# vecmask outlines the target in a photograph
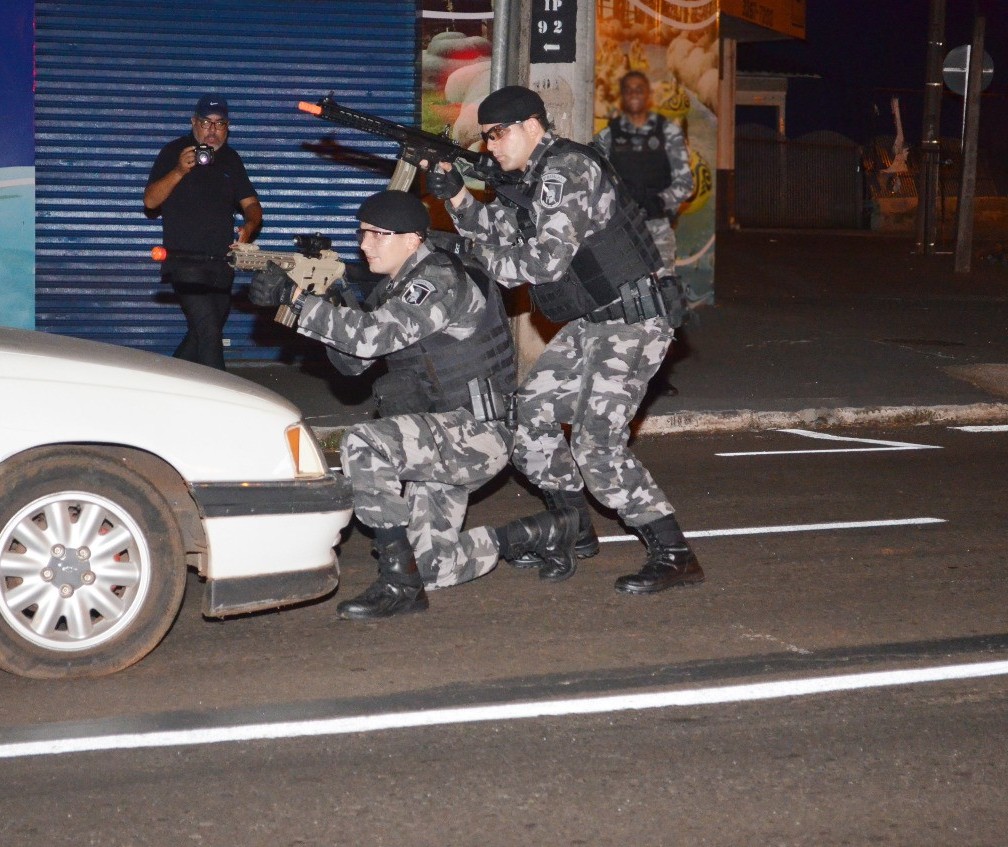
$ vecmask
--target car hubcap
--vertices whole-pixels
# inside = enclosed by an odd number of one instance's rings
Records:
[[[150,554],[142,532],[123,507],[105,498],[84,492],[58,492],[35,501],[14,515],[0,533],[0,615],[19,637],[48,650],[77,651],[92,648],[116,636],[139,612],[150,589]]]

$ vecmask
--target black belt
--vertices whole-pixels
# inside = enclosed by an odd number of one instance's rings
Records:
[[[630,324],[656,317],[663,317],[669,314],[663,291],[667,286],[666,280],[672,281],[672,276],[659,280],[652,274],[631,282],[625,283],[619,287],[620,298],[591,312],[585,317],[590,321],[595,323],[618,320]]]

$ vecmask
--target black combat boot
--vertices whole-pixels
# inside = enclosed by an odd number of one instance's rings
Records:
[[[525,553],[535,553],[539,561],[539,577],[545,581],[557,582],[567,579],[575,573],[577,560],[573,549],[578,532],[579,519],[577,509],[568,507],[552,511],[546,511],[514,521],[495,530],[499,544],[500,556],[509,562]]]
[[[634,528],[641,536],[647,546],[647,559],[641,570],[637,574],[623,576],[617,579],[615,585],[616,590],[624,593],[641,594],[655,593],[676,586],[704,582],[704,573],[673,515],[669,515],[644,526]]]
[[[549,511],[555,511],[566,506],[577,509],[579,517],[578,535],[574,549],[577,558],[591,558],[599,552],[600,546],[598,537],[593,528],[590,508],[583,489],[575,491],[553,490],[542,489],[541,493]],[[542,558],[533,552],[528,552],[510,562],[515,568],[542,568]]]
[[[340,603],[337,607],[337,616],[344,619],[364,620],[391,617],[395,615],[428,610],[429,603],[413,552],[408,542],[400,539],[382,545],[376,544],[379,562],[379,575],[376,581],[357,597]]]

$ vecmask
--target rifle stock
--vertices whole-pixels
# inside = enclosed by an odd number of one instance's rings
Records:
[[[298,104],[299,110],[316,116],[363,132],[392,140],[400,144],[400,159],[416,167],[425,159],[431,167],[437,162],[461,162],[469,175],[493,186],[516,183],[521,175],[503,171],[492,156],[465,148],[456,143],[446,135],[436,135],[418,128],[410,127],[370,114],[353,110],[337,103],[329,94],[317,103],[302,101]]]

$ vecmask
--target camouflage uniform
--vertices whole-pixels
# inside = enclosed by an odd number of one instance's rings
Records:
[[[671,225],[680,204],[692,196],[695,184],[690,162],[690,155],[682,129],[675,120],[660,119],[653,111],[642,126],[638,127],[621,114],[616,120],[622,136],[629,138],[633,149],[647,155],[644,150],[659,133],[659,126],[670,174],[668,184],[662,187],[648,186],[668,211],[669,216],[649,217],[647,224],[668,272],[674,273],[676,250],[675,232]],[[593,143],[604,155],[609,156],[613,145],[613,132],[608,124],[595,137]],[[619,174],[626,179],[630,175],[615,162]]]
[[[514,463],[539,489],[577,491],[584,484],[604,505],[617,511],[629,527],[640,527],[675,511],[646,469],[628,449],[629,424],[673,339],[673,330],[666,318],[658,317],[630,324],[618,319],[595,323],[585,318],[573,319],[552,339],[519,390]],[[606,225],[618,206],[617,192],[598,164],[576,149],[551,157],[535,184],[529,184],[535,233],[530,239],[522,236],[516,210],[498,200],[482,205],[466,195],[458,209],[449,209],[459,232],[476,240],[471,254],[505,287],[554,282],[566,274],[581,241]],[[555,138],[547,132],[532,154],[523,179],[533,179],[540,159],[547,154]],[[561,427],[563,423],[571,424],[571,447],[566,446]]]
[[[495,566],[499,557],[497,540],[491,531],[483,527],[461,532],[469,494],[506,467],[513,437],[503,422],[479,422],[468,408],[450,411],[403,414],[354,425],[345,432],[341,446],[342,470],[353,485],[356,517],[375,529],[405,526],[421,574],[427,588],[455,585],[485,574]],[[370,311],[334,306],[322,298],[306,296],[297,332],[327,344],[333,364],[343,373],[358,374],[383,357],[441,333],[461,341],[475,334],[488,303],[475,284],[451,265],[417,267],[432,251],[423,243],[395,277],[382,280],[376,293],[377,308]]]

